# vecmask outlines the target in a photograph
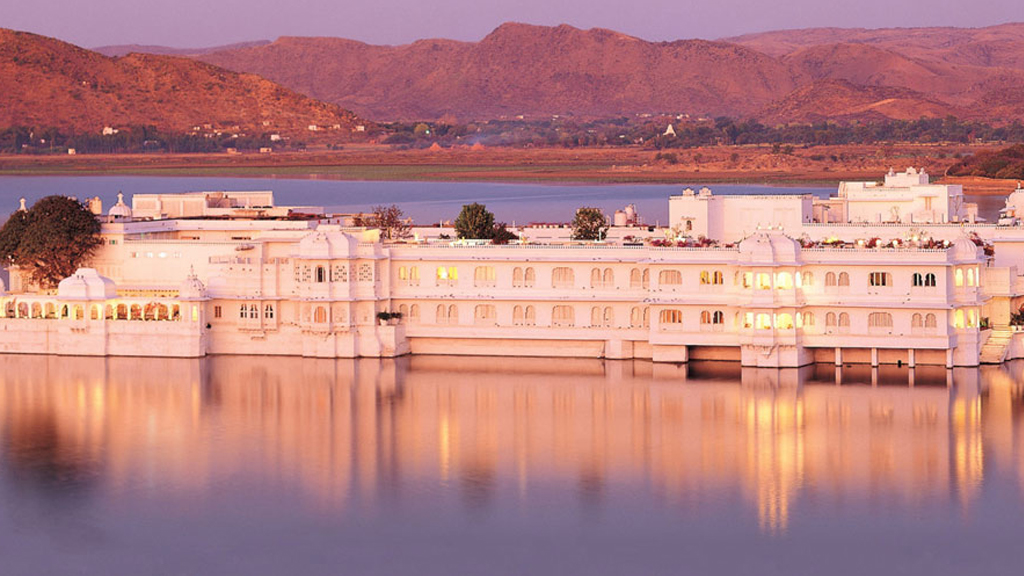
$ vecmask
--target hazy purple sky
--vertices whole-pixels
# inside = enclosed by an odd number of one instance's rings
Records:
[[[737,34],[775,29],[820,26],[864,27],[981,26],[1024,20],[1023,0],[540,0],[48,0],[0,0],[0,26],[57,37],[84,46],[132,43],[198,47],[291,35],[337,36],[384,44],[406,43],[416,39],[438,37],[478,41],[503,21],[516,21],[550,25],[566,23],[582,28],[606,27],[654,41],[696,37],[712,39]]]

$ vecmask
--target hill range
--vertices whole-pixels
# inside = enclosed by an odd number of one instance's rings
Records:
[[[53,127],[77,132],[98,133],[106,126],[151,125],[163,130],[186,133],[196,127],[254,133],[278,132],[283,135],[301,135],[308,139],[310,125],[323,126],[325,133],[335,129],[337,138],[354,137],[354,127],[365,122],[337,105],[319,101],[297,93],[254,74],[234,72],[188,58],[135,53],[123,57],[113,58],[44,36],[0,28],[0,129],[13,126]]]
[[[757,118],[773,122],[807,121],[822,118],[846,120],[956,116],[989,120],[1010,120],[1024,116],[1024,24],[1009,24],[985,28],[817,29],[779,31],[713,41],[693,40],[651,42],[605,29],[580,30],[567,25],[552,27],[505,23],[478,42],[423,40],[400,46],[378,46],[337,38],[283,37],[269,44],[205,52],[195,58],[233,70],[255,73],[310,96],[332,102],[376,120],[433,119],[448,115],[467,120],[519,115],[536,116],[559,114],[598,117],[660,112]]]
[[[341,38],[289,37],[210,48],[179,49],[154,46],[110,46],[94,52],[43,36],[0,29],[0,125],[45,125],[92,131],[109,124],[150,124],[181,131],[199,124],[236,125],[251,131],[272,126],[274,131],[298,133],[311,124],[342,127],[345,132],[365,118],[378,121],[454,119],[461,121],[524,117],[535,119],[557,115],[596,118],[662,113],[753,118],[769,123],[933,118],[946,116],[1000,122],[1024,119],[1024,23],[981,28],[817,29],[777,31],[724,39],[652,42],[608,30],[505,23],[476,43],[431,38],[399,46],[378,46]]]

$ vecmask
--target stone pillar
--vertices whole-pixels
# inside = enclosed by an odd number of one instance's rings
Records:
[[[916,359],[915,350],[911,348],[912,349],[908,349],[908,366],[912,369],[916,367]]]
[[[871,366],[877,368],[879,364],[878,357],[878,348],[871,348]]]
[[[840,367],[842,366],[842,349],[838,347],[835,350],[835,361],[834,359],[835,366]]]
[[[953,368],[954,364],[954,350],[951,348],[946,350],[946,368],[949,369]]]

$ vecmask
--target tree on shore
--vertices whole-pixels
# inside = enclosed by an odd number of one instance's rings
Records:
[[[577,211],[572,224],[572,238],[578,240],[601,240],[605,238],[608,227],[608,223],[603,213],[599,208],[587,207],[581,207]]]
[[[63,279],[70,276],[91,257],[102,243],[99,220],[81,203],[68,197],[55,195],[40,199],[29,210],[14,212],[0,230],[0,261],[20,268],[25,271],[32,282],[44,288],[53,288]]]
[[[493,239],[495,234],[495,222],[493,213],[489,212],[484,204],[475,203],[464,205],[454,224],[458,239]]]
[[[371,214],[356,219],[355,225],[377,228],[381,230],[381,238],[387,240],[398,240],[407,238],[411,235],[410,226],[402,210],[396,205],[387,206],[381,205],[373,207]]]

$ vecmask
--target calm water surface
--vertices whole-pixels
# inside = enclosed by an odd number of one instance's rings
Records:
[[[0,356],[0,574],[779,574],[1017,574],[1024,559],[1024,365],[960,371],[844,368],[839,382],[832,366],[783,371],[742,369],[729,363],[697,363],[682,367],[627,361],[414,357],[390,361],[215,357],[199,360],[102,359]]]
[[[486,204],[499,221],[510,223],[569,221],[577,208],[584,205],[602,208],[609,214],[629,203],[635,203],[648,224],[666,223],[668,218],[668,196],[689,187],[698,189],[704,184],[672,185],[635,184],[597,185],[414,182],[402,181],[352,181],[301,179],[210,177],[89,176],[1,176],[0,181],[0,214],[5,215],[17,208],[17,199],[23,195],[31,202],[48,194],[63,194],[84,197],[100,196],[109,208],[119,190],[129,195],[136,193],[169,193],[189,191],[246,190],[273,190],[278,204],[325,206],[329,211],[340,212],[367,211],[376,204],[397,204],[418,222],[425,224],[455,218],[463,204],[478,202]],[[835,187],[780,187],[753,185],[709,184],[710,189],[719,194],[812,194],[823,197],[835,192]],[[1004,204],[1004,197],[988,196],[967,198],[979,204],[979,215],[990,220],[994,219]]]
[[[207,190],[274,190],[277,204],[325,206],[329,211],[342,212],[365,211],[378,204],[397,204],[409,215],[424,224],[456,218],[463,204],[478,202],[486,204],[499,221],[510,223],[569,221],[577,208],[584,205],[601,207],[609,214],[629,203],[635,203],[648,223],[666,222],[668,217],[668,196],[684,189],[684,185],[583,185],[369,181],[204,177],[86,176],[0,176],[0,200],[10,208],[0,211],[5,214],[17,208],[17,199],[24,195],[30,202],[49,194],[77,195],[82,198],[99,195],[109,207],[119,190],[128,195],[136,193],[164,193]],[[777,188],[765,186],[713,185],[713,191],[720,193],[754,194],[770,192],[828,194],[832,188]]]

